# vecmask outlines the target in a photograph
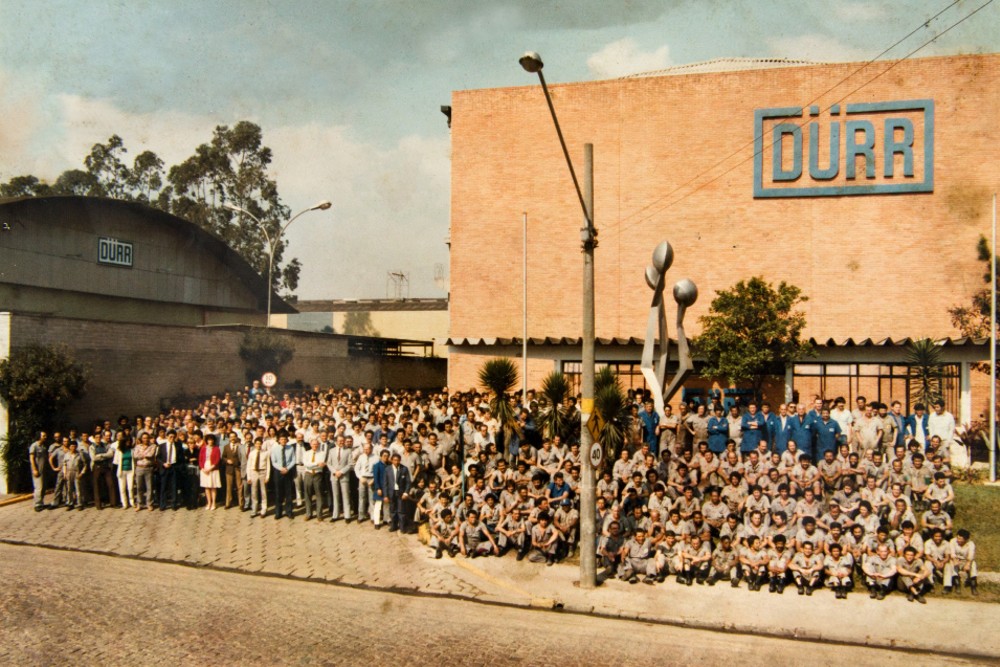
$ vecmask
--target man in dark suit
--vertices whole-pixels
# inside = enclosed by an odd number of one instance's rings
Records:
[[[159,495],[159,509],[163,512],[169,504],[175,511],[178,507],[177,492],[178,470],[182,470],[184,465],[184,455],[176,438],[176,432],[171,429],[166,433],[165,440],[157,450],[157,462],[160,474]]]
[[[408,468],[400,464],[401,458],[398,453],[392,453],[391,462],[383,471],[383,481],[382,488],[390,504],[391,515],[390,532],[400,530],[405,533],[410,532],[410,521],[412,517],[412,511],[407,512],[411,504],[409,500],[409,494],[411,483],[411,476]]]

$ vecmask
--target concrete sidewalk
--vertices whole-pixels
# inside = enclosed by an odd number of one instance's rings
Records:
[[[720,631],[986,658],[1000,658],[1000,605],[931,598],[926,606],[908,602],[899,594],[880,602],[869,599],[866,591],[856,592],[846,601],[836,600],[829,591],[819,591],[811,597],[799,597],[792,587],[783,596],[730,588],[726,582],[716,586],[680,586],[672,581],[652,586],[610,580],[592,592],[577,588],[578,568],[569,564],[548,567],[512,558],[433,559],[430,549],[420,544],[415,537],[375,530],[369,525],[294,520],[254,519],[239,510],[143,512],[119,509],[34,512],[29,502],[0,507],[0,540],[4,542],[154,560],[411,594],[444,596],[519,607],[561,608],[566,611]]]
[[[811,597],[799,596],[794,586],[786,589],[783,595],[748,591],[745,584],[733,590],[727,581],[712,587],[679,585],[671,579],[661,585],[630,584],[612,578],[593,591],[578,589],[579,572],[577,566],[561,565],[550,567],[516,561],[511,557],[469,559],[459,557],[452,561],[433,561],[470,581],[484,581],[503,590],[505,602],[527,606],[557,606],[567,611],[670,624],[685,627],[866,646],[993,658],[1000,657],[1000,605],[932,598],[927,605],[907,602],[905,596],[894,594],[882,601],[870,600],[866,589],[851,594],[847,600],[837,600],[831,591],[818,591]]]

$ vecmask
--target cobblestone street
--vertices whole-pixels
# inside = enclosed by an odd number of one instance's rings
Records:
[[[966,664],[958,659],[673,628],[632,622],[336,587],[322,584],[200,569],[89,554],[75,554],[23,546],[0,545],[0,577],[5,583],[0,593],[0,663],[24,665],[103,664],[111,665],[188,664],[306,664],[481,665],[688,664],[799,665],[804,654],[817,664],[939,665]]]
[[[486,591],[427,561],[415,537],[373,530],[370,524],[351,524],[283,519],[279,522],[270,517],[252,519],[249,512],[230,510],[135,511],[118,509],[76,511],[52,510],[36,514],[28,502],[0,508],[0,540],[21,543],[158,560],[380,588],[477,597]]]

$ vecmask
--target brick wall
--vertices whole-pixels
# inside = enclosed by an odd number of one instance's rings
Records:
[[[81,425],[96,417],[113,418],[120,413],[133,414],[160,410],[162,400],[180,396],[204,396],[230,388],[242,388],[245,383],[245,368],[237,353],[245,329],[236,327],[202,328],[120,323],[14,314],[11,323],[11,347],[15,349],[30,344],[67,345],[77,360],[91,368],[91,377],[86,396],[73,406],[70,418]],[[415,387],[426,389],[443,387],[446,376],[446,361],[442,359],[349,357],[346,338],[278,330],[278,334],[293,341],[296,356],[280,373],[279,388],[299,381],[306,385]]]
[[[826,95],[819,95],[855,71],[857,63],[552,85],[554,101],[576,168],[582,169],[582,144],[595,144],[595,218],[600,244],[596,252],[596,336],[643,337],[650,294],[642,276],[653,247],[666,238],[677,252],[668,285],[685,276],[695,280],[702,294],[688,316],[693,336],[716,291],[757,273],[800,286],[806,295],[807,336],[867,338],[954,335],[946,309],[967,299],[982,283],[975,247],[978,236],[989,231],[990,197],[1000,181],[1000,163],[993,154],[1000,138],[994,110],[1000,85],[1000,54],[909,59],[848,97],[843,103],[932,98],[936,103],[935,192],[926,194],[758,200],[753,199],[753,109],[803,105],[817,98],[822,109],[888,66],[879,62]],[[516,88],[455,92],[452,99],[451,337],[509,337],[521,335],[521,213],[528,212],[529,337],[580,335],[581,263],[579,247],[580,208],[539,85]]]

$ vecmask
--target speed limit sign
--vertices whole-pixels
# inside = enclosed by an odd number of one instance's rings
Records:
[[[267,372],[262,375],[261,380],[262,384],[267,388],[270,388],[275,386],[277,382],[277,377],[275,373],[271,372]]]
[[[590,452],[590,461],[594,469],[598,469],[602,462],[604,453],[602,445],[596,442],[592,444]]]

